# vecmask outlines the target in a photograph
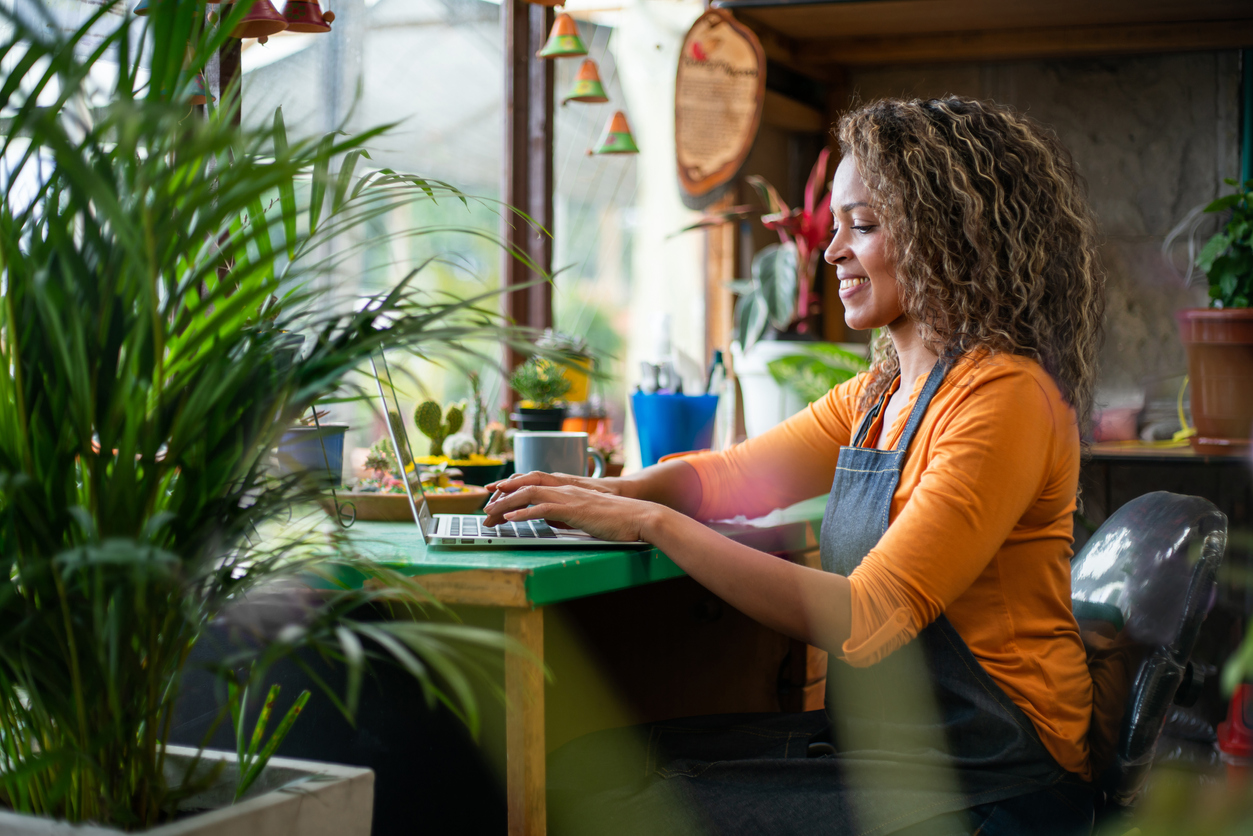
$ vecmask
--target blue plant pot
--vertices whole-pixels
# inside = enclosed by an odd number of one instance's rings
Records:
[[[650,466],[668,454],[711,448],[718,397],[714,395],[697,395],[649,394],[635,392],[631,400],[640,446],[643,466]]]
[[[322,423],[320,428],[299,426],[288,429],[281,438],[277,450],[277,471],[279,475],[306,473],[319,484],[328,487],[343,487],[342,475],[345,433],[348,429],[347,423]]]

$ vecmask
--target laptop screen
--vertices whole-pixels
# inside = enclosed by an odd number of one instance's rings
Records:
[[[378,391],[383,412],[387,419],[388,430],[393,449],[402,470],[401,479],[415,521],[424,540],[431,531],[433,519],[424,495],[417,472],[417,467],[408,439],[396,392],[385,356],[381,351],[376,359],[371,357],[371,364]],[[416,500],[411,486],[416,481],[418,494]],[[409,478],[412,473],[413,483]]]

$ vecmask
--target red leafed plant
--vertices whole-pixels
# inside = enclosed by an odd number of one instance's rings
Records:
[[[723,212],[706,216],[684,230],[709,227],[757,215],[765,227],[778,233],[781,243],[767,246],[753,256],[751,278],[732,281],[729,286],[740,297],[736,305],[736,336],[745,350],[762,337],[769,326],[783,332],[805,333],[807,327],[806,318],[820,312],[820,301],[814,286],[819,260],[830,239],[834,220],[828,206],[827,173],[831,150],[824,147],[811,171],[805,188],[803,205],[796,207],[787,206],[773,185],[760,176],[750,176],[745,179],[757,192],[765,208],[764,212],[748,205],[737,206]]]

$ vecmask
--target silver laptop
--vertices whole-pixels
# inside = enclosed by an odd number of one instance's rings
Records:
[[[380,354],[377,361],[372,356],[371,363],[394,451],[404,472],[403,485],[415,520],[425,544],[438,547],[499,548],[563,548],[618,547],[649,544],[643,541],[606,541],[576,529],[554,529],[542,520],[507,522],[493,528],[483,525],[484,516],[465,514],[431,514],[419,479],[409,480],[409,472],[416,469],[395,390],[385,356]],[[418,484],[417,496],[412,492],[411,484]]]

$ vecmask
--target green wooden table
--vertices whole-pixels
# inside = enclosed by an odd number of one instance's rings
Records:
[[[531,655],[507,654],[505,661],[506,722],[506,789],[510,835],[546,833],[543,643],[543,606],[683,576],[683,571],[659,550],[649,547],[543,550],[428,549],[412,523],[361,522],[348,531],[361,554],[405,575],[415,576],[434,597],[445,603],[503,608],[505,633],[522,644]],[[769,527],[717,524],[712,527],[731,538],[770,553],[799,554],[816,547],[818,532],[826,502],[825,495],[784,509]]]

